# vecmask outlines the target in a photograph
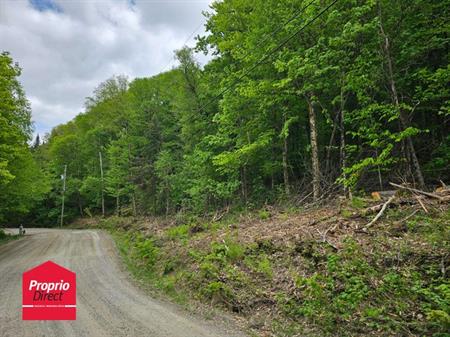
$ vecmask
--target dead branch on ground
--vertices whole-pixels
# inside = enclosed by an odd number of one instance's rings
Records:
[[[230,210],[230,206],[228,206],[221,212],[217,211],[213,217],[211,221],[213,222],[217,222],[221,220],[229,211]]]
[[[373,220],[368,223],[365,227],[365,229],[366,229],[374,224],[383,214],[389,205],[396,197],[396,195],[394,195],[390,197],[387,202],[383,205],[381,209],[378,213],[373,219]]]
[[[427,208],[426,208],[424,204],[419,196],[415,195],[416,200],[417,200],[422,208],[425,212],[425,213],[429,213]]]
[[[396,222],[400,224],[401,223],[406,221],[416,214],[419,210],[417,209],[415,210],[410,214],[402,219]]]

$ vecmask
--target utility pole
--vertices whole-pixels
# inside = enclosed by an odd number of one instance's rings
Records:
[[[102,154],[100,150],[99,152],[100,172],[101,172],[101,193],[102,211],[102,215],[104,218],[105,214],[105,210],[104,197],[104,180],[103,169]]]
[[[62,200],[61,214],[60,225],[61,229],[63,225],[64,209],[64,198],[66,187],[66,181],[67,165],[65,165],[64,168],[64,173],[62,178],[63,180]]]

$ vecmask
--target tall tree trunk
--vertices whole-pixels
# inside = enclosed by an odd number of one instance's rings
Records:
[[[344,97],[343,84],[342,82],[340,93],[340,109],[339,118],[340,140],[340,162],[342,175],[344,180],[346,180],[346,175],[345,171],[346,167],[346,152],[345,148],[346,144],[345,139],[345,103],[348,96]],[[343,190],[344,196],[347,196],[347,188],[344,183]],[[348,194],[351,199],[351,192],[349,189]]]
[[[274,172],[272,168],[271,171],[271,175],[270,179],[271,189],[273,191],[275,187],[275,181]],[[277,158],[276,157],[274,153],[274,149],[272,145],[271,154],[272,162],[275,162]]]
[[[241,170],[241,177],[242,191],[242,195],[245,203],[247,203],[247,172],[246,165],[244,164]]]
[[[283,159],[283,174],[284,180],[285,194],[288,195],[290,194],[289,178],[288,165],[287,159],[288,153],[287,141],[287,137],[284,137],[283,142],[283,151],[282,155]]]
[[[382,178],[380,165],[377,165],[378,180],[379,180],[380,191],[383,190],[383,182]],[[376,150],[376,155],[378,158],[378,150]]]
[[[284,182],[285,194],[288,195],[290,194],[289,178],[288,165],[288,148],[287,135],[283,135],[283,143],[282,160],[283,172]],[[284,120],[283,124],[285,125],[286,121],[286,117],[284,113]]]
[[[131,195],[132,200],[133,214],[135,216],[137,216],[136,201],[135,197],[135,193],[132,193],[132,197]]]
[[[387,65],[387,75],[391,91],[392,100],[395,106],[399,112],[400,122],[403,129],[406,129],[409,125],[408,118],[404,111],[401,107],[399,101],[396,85],[393,72],[392,58],[390,54],[390,49],[389,38],[384,30],[381,13],[381,7],[379,7],[380,29],[381,34],[384,41],[383,47]],[[408,149],[410,153],[412,165],[419,184],[422,189],[425,185],[424,180],[419,162],[416,153],[412,139],[409,135],[406,139]]]
[[[320,195],[320,170],[318,150],[317,130],[316,123],[316,117],[315,113],[314,104],[311,99],[311,97],[307,97],[308,109],[309,113],[310,135],[311,155],[312,163],[313,185],[313,198],[315,201],[319,199]]]
[[[346,144],[345,139],[345,127],[344,120],[345,114],[344,109],[341,109],[340,114],[340,157],[341,169],[344,181],[345,179],[346,181],[346,171],[345,173],[346,165],[346,153],[345,148]],[[347,191],[346,185],[344,183],[343,188],[344,195],[346,195]]]
[[[104,190],[104,178],[103,167],[102,154],[100,150],[99,152],[99,161],[100,165],[101,181],[101,198],[102,214],[103,218],[105,215],[105,209]]]
[[[128,170],[129,178],[128,178],[130,183],[133,184],[133,176],[131,168],[131,145],[129,142],[128,147]],[[135,191],[133,187],[133,190],[131,194],[132,204],[133,212],[133,216],[135,216],[137,215],[135,197]]]
[[[82,204],[81,198],[82,197],[78,196],[78,203],[80,215],[82,218],[84,215]]]
[[[339,117],[340,113],[338,112],[337,111],[337,116],[335,121],[333,123],[333,127],[329,142],[326,153],[325,168],[324,174],[325,174],[328,179],[329,175],[332,177],[332,176],[329,171],[330,171],[331,163],[331,149],[333,145],[336,131],[336,121],[340,116]]]
[[[169,200],[169,196],[168,189],[166,189],[166,218],[169,214],[170,204]]]
[[[247,204],[248,196],[248,192],[247,173],[247,163],[244,163],[242,167],[242,192],[245,204],[246,202]],[[247,130],[247,139],[249,145],[251,143],[250,136],[249,132]],[[242,126],[242,121],[241,124]]]

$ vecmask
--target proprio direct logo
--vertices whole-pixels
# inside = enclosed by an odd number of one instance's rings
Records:
[[[76,320],[76,274],[69,270],[51,261],[48,261],[27,271],[23,274],[22,287],[23,296],[22,307],[22,320]]]

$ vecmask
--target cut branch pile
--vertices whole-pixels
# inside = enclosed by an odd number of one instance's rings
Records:
[[[381,218],[388,207],[395,205],[400,205],[406,203],[411,203],[415,204],[417,200],[417,202],[425,213],[430,213],[426,205],[426,197],[432,199],[437,200],[441,203],[446,203],[450,201],[450,188],[445,184],[441,180],[442,187],[437,188],[433,193],[421,190],[407,186],[397,184],[390,182],[391,186],[398,188],[399,189],[393,193],[388,193],[391,195],[388,200],[384,203],[373,206],[365,209],[363,213],[365,215],[373,213],[378,212],[374,218],[363,228],[366,230],[374,224]],[[399,196],[398,190],[404,190],[411,192],[414,197],[413,201],[407,200],[409,201],[401,200]],[[377,192],[378,196],[384,192]],[[416,210],[411,214],[416,214],[418,210]],[[411,218],[408,216],[406,219]]]

